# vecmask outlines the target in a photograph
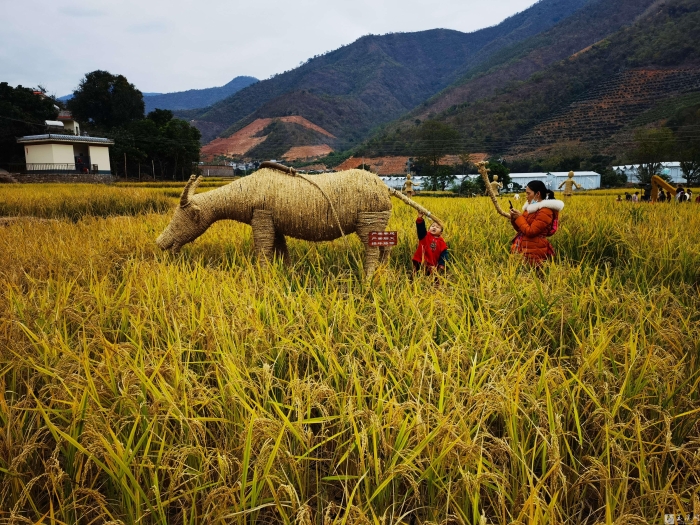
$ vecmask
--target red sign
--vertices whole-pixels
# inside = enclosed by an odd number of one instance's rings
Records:
[[[368,245],[373,247],[384,246],[397,246],[397,231],[384,231],[382,232],[374,231],[369,233]]]

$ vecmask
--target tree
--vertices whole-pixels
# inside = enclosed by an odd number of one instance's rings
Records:
[[[443,190],[455,179],[452,168],[439,164],[443,157],[450,151],[455,149],[460,134],[448,125],[437,121],[431,120],[422,123],[417,135],[417,140],[413,148],[420,153],[416,161],[417,168],[420,168],[421,174],[430,178],[428,186],[432,189],[439,189]]]
[[[178,168],[185,168],[190,171],[192,164],[199,161],[200,145],[200,141],[201,135],[198,129],[192,126],[186,121],[178,119],[172,119],[160,128],[161,132],[165,140],[166,150],[173,164],[173,179],[177,178]]]
[[[26,135],[43,133],[45,128],[44,120],[56,120],[58,112],[55,106],[59,103],[50,98],[35,94],[33,89],[27,88],[20,85],[14,88],[3,81],[0,85],[0,134],[0,163],[24,163],[24,151],[22,145],[17,143],[17,138]]]
[[[97,70],[87,74],[80,82],[78,89],[74,91],[72,99],[68,102],[68,106],[77,120],[90,124],[101,129],[110,129],[126,125],[144,117],[144,105],[142,93],[122,75],[113,75],[106,71]]]
[[[502,163],[495,159],[489,159],[487,168],[489,169],[491,176],[496,175],[499,177],[499,182],[503,183],[502,184],[505,189],[511,181],[510,175],[511,171],[506,165]]]
[[[700,183],[700,140],[696,131],[700,125],[700,105],[697,104],[692,106],[684,107],[678,110],[674,116],[669,120],[668,125],[674,131],[681,168],[688,185],[694,185]]]
[[[610,167],[607,167],[598,171],[601,175],[601,187],[619,187],[624,186],[627,182],[627,176],[621,169],[618,171]]]
[[[458,155],[460,162],[461,174],[466,174],[476,168],[472,160],[472,154],[463,153]]]
[[[136,173],[138,169],[137,163],[155,167],[156,171],[153,175],[162,178],[178,179],[189,176],[193,165],[199,161],[201,132],[185,121],[173,118],[172,112],[165,110],[156,110],[149,113],[147,118],[135,121],[124,127],[113,128],[108,134],[115,140],[115,146],[111,148],[112,162],[118,172],[123,173],[124,155],[126,155],[130,164],[128,173]]]
[[[444,191],[456,178],[452,166],[439,165],[435,167],[427,157],[417,157],[412,166],[412,170],[418,176],[427,177],[427,181],[424,184],[424,189],[431,191]]]
[[[667,127],[655,129],[646,129],[638,130],[635,134],[635,139],[636,147],[633,154],[634,161],[639,164],[637,171],[637,178],[641,184],[650,184],[652,176],[661,174],[662,166],[662,162],[670,160],[673,150],[675,142],[673,132]]]
[[[110,150],[111,163],[115,173],[133,175],[141,172],[143,168],[154,177],[178,179],[189,176],[192,172],[192,166],[199,161],[200,132],[186,121],[174,118],[170,110],[157,109],[151,112],[144,119],[144,106],[142,93],[123,76],[97,70],[85,75],[69,104],[75,118],[84,122],[100,133],[114,139],[115,144]],[[156,172],[151,174],[151,166]]]
[[[462,180],[458,190],[459,194],[464,195],[470,196],[475,195],[479,195],[484,192],[480,188],[477,182],[478,179],[473,179],[466,177]]]
[[[498,175],[499,179],[505,189],[512,180],[510,177],[511,170],[504,164],[494,159],[489,159],[487,167],[489,171],[489,179],[492,179],[492,175]],[[476,178],[475,183],[477,185],[479,194],[484,194],[486,191],[486,187],[482,177]]]
[[[170,110],[158,108],[150,112],[149,112],[146,118],[154,122],[156,126],[161,127],[165,125],[173,119],[173,112]]]
[[[582,161],[592,155],[585,147],[578,143],[572,142],[560,142],[553,147],[549,153],[548,157],[541,159],[541,171],[546,172],[562,172],[577,171],[581,169]]]
[[[680,166],[688,185],[695,185],[700,184],[700,150],[699,146],[694,148],[689,148],[681,152],[681,159]]]
[[[432,184],[436,190],[445,191],[449,185],[455,181],[456,177],[453,168],[450,166],[439,165],[435,173],[434,177],[431,177],[433,180]]]

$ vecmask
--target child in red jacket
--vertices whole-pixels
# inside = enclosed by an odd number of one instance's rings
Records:
[[[414,274],[423,267],[426,274],[433,274],[436,270],[439,272],[444,272],[448,256],[448,247],[445,241],[442,237],[443,228],[439,223],[433,222],[427,230],[423,216],[423,214],[419,214],[416,223],[419,244],[412,260],[414,270]]]

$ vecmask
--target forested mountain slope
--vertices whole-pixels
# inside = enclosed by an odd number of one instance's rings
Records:
[[[462,78],[406,116],[403,120],[412,122],[417,118],[423,120],[444,111],[457,104],[474,101],[492,94],[510,83],[527,80],[530,76],[548,66],[584,50],[625,26],[633,24],[636,19],[644,14],[653,6],[659,4],[659,0],[618,0],[614,2],[607,0],[595,0],[571,16],[565,19],[552,28],[521,43],[505,47],[477,66],[470,68]]]
[[[298,68],[257,83],[206,109],[180,112],[179,116],[192,120],[202,132],[205,142],[217,135],[228,136],[259,118],[270,118],[291,115],[302,116],[335,134],[346,146],[364,138],[374,127],[402,115],[455,81],[470,68],[480,64],[501,49],[547,30],[587,5],[593,0],[541,0],[537,4],[493,27],[467,34],[452,30],[438,29],[423,32],[365,36],[353,43],[321,56],[314,57]]]
[[[665,2],[656,2],[630,25],[612,33],[596,43],[531,75],[523,82],[516,77],[520,67],[526,72],[533,53],[542,52],[547,47],[536,47],[513,62],[443,93],[425,106],[439,110],[423,115],[450,125],[461,135],[451,147],[456,151],[489,151],[495,153],[526,154],[552,147],[563,142],[588,142],[603,141],[608,152],[615,152],[609,138],[631,126],[649,124],[645,114],[657,114],[656,107],[669,107],[667,112],[679,109],[668,100],[691,100],[700,87],[698,80],[700,49],[700,0],[669,0]],[[406,119],[386,128],[382,133],[366,143],[364,150],[372,154],[398,154],[415,150],[419,127],[412,120]],[[449,105],[440,98],[454,96],[457,91],[471,94],[471,98],[461,103]],[[505,70],[512,73],[499,83],[495,81]],[[623,0],[616,3],[626,8],[632,7]],[[597,5],[602,9],[610,8],[603,2]],[[484,79],[492,79],[490,84],[484,84]],[[559,27],[549,34],[559,33]]]

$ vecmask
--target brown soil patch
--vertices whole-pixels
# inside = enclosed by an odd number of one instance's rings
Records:
[[[336,138],[336,137],[321,127],[314,124],[303,117],[299,116],[288,116],[278,118],[278,120],[288,123],[294,123],[313,130],[317,132],[330,138]]]
[[[324,156],[334,151],[331,147],[326,144],[311,146],[301,146],[293,147],[283,155],[283,159],[291,161],[299,159],[307,159],[317,157]]]
[[[406,156],[398,156],[396,157],[359,158],[351,157],[335,168],[338,171],[360,168],[364,160],[365,169],[382,176],[406,174],[406,164],[409,158]],[[460,165],[461,161],[457,155],[446,155],[441,160],[441,165]],[[485,153],[471,154],[471,162],[476,163],[485,160],[489,155]]]
[[[264,118],[258,119],[229,137],[216,139],[201,148],[201,155],[203,159],[210,159],[218,155],[235,156],[245,155],[250,150],[266,140],[267,136],[255,137],[270,124],[276,120],[288,123],[293,123],[315,131],[330,138],[335,138],[331,133],[300,116],[286,116],[288,117],[270,118]]]
[[[441,159],[440,164],[444,165],[453,166],[461,166],[462,162],[458,155],[446,155]],[[486,153],[474,153],[470,155],[470,161],[474,164],[484,161],[490,156]]]
[[[201,148],[201,152],[202,158],[211,158],[220,155],[233,156],[238,155],[242,155],[265,140],[267,136],[259,137],[253,136],[261,131],[272,122],[272,119],[257,119],[257,120],[227,138],[218,138],[209,143]]]
[[[337,172],[352,169],[361,168],[364,161],[365,169],[379,175],[393,175],[406,173],[406,164],[409,157],[391,157],[359,158],[351,157],[335,168]]]

